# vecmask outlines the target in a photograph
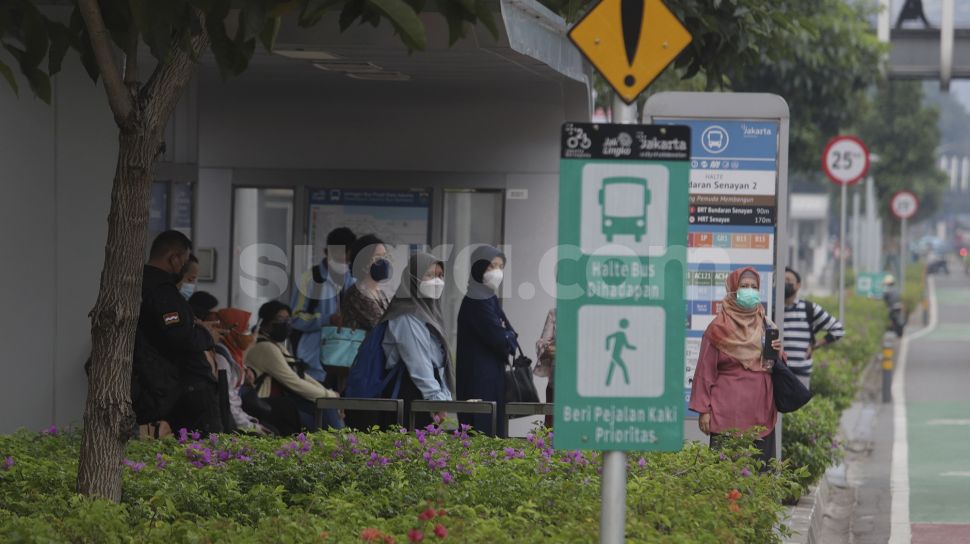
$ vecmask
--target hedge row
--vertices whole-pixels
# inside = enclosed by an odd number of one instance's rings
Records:
[[[234,436],[191,436],[131,443],[125,460],[124,495],[120,505],[75,495],[79,432],[21,432],[0,437],[0,542],[140,543],[211,542],[590,542],[597,540],[601,459],[597,453],[552,451],[551,434],[539,429],[527,439],[494,439],[459,430],[446,431],[434,427],[413,432],[317,433],[292,440]],[[627,532],[629,542],[771,543],[785,536],[783,500],[798,496],[804,488],[816,481],[841,454],[836,439],[839,415],[852,400],[860,371],[877,350],[884,325],[882,302],[850,298],[847,305],[847,339],[816,354],[815,398],[803,409],[785,418],[783,455],[787,464],[763,472],[742,438],[716,453],[699,444],[688,444],[681,452],[631,456],[629,470]],[[818,300],[825,307],[834,308],[834,301]]]

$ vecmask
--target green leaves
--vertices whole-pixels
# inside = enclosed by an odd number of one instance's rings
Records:
[[[424,26],[414,9],[403,0],[370,0],[369,4],[384,17],[388,19],[405,44],[410,48],[420,50],[426,48],[427,42]]]

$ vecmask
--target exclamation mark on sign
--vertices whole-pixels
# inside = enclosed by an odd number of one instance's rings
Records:
[[[645,0],[621,0],[621,25],[628,65],[632,68],[639,45],[643,23],[644,12],[645,8]],[[636,79],[633,74],[628,74],[624,79],[624,84],[629,87],[633,87],[636,83]]]

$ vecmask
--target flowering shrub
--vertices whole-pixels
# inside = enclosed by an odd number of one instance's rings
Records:
[[[601,457],[598,453],[553,451],[551,434],[539,431],[526,439],[491,439],[460,429],[448,431],[433,426],[416,432],[350,433],[317,433],[289,439],[184,434],[158,441],[133,442],[128,448],[121,505],[74,495],[79,433],[35,434],[24,431],[0,438],[0,480],[0,541],[53,542],[347,542],[403,543],[414,542],[595,542],[598,530]],[[779,501],[797,486],[788,474],[762,473],[751,452],[736,442],[718,453],[693,443],[680,452],[632,455],[629,464],[627,540],[631,542],[777,542],[784,511]]]

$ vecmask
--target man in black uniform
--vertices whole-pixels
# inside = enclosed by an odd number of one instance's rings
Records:
[[[152,244],[148,264],[144,267],[141,308],[138,327],[139,331],[151,346],[179,369],[178,398],[168,418],[173,430],[184,428],[210,433],[222,431],[218,401],[217,378],[206,354],[218,341],[220,333],[215,324],[205,323],[195,318],[191,308],[177,287],[181,271],[190,258],[191,242],[185,235],[177,231],[167,231],[160,234]]]

